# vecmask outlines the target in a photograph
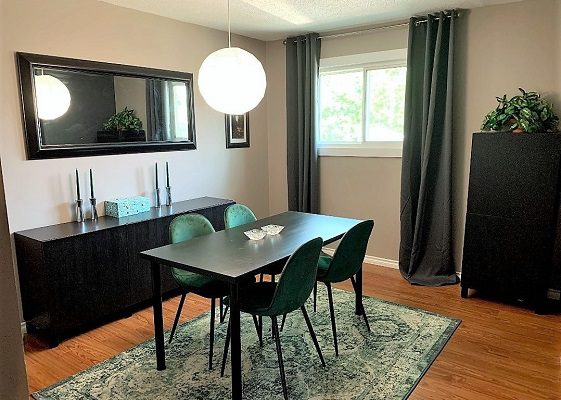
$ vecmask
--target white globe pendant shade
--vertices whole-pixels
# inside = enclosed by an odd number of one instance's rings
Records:
[[[211,53],[203,62],[200,68],[198,78],[199,89],[206,102],[214,109],[225,114],[240,115],[245,113],[256,107],[264,96],[266,87],[266,76],[261,62],[252,54],[240,48],[234,47],[227,47]]]
[[[44,75],[35,75],[35,82],[37,109],[39,118],[45,120],[52,120],[58,118],[66,113],[70,105],[71,97],[68,88],[58,79],[50,75]]]

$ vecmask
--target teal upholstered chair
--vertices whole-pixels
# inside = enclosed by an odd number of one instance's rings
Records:
[[[250,208],[242,204],[234,204],[227,207],[224,214],[225,225],[226,229],[233,228],[242,225],[248,224],[257,220],[255,215]],[[275,282],[275,276],[281,273],[284,267],[285,263],[276,263],[268,267],[260,276],[260,280],[263,281],[263,275],[266,274],[271,275],[271,280]]]
[[[332,291],[331,284],[344,281],[350,279],[356,294],[356,282],[354,277],[362,266],[369,238],[373,229],[374,223],[371,219],[360,223],[349,230],[344,236],[332,257],[324,253],[320,255],[318,266],[317,280],[324,283],[327,288],[330,311],[330,315],[336,355],[338,355],[338,348],[336,326]],[[370,328],[365,310],[361,298],[360,301],[360,308],[369,332]],[[317,285],[314,289],[314,310],[315,312],[317,297]]]
[[[211,299],[210,336],[209,363],[209,369],[212,369],[215,313],[216,299],[221,299],[229,294],[229,289],[228,285],[222,282],[196,273],[184,271],[184,270],[173,268],[171,270],[174,278],[183,292],[180,301],[171,332],[169,338],[169,343],[171,343],[176,330],[179,319],[186,297],[187,293],[194,293],[200,296]],[[176,243],[192,239],[196,237],[216,232],[210,222],[203,216],[199,214],[187,214],[176,217],[171,223],[169,229],[171,242]]]
[[[240,310],[254,316],[267,317],[271,318],[276,347],[284,398],[288,398],[285,374],[279,333],[278,316],[284,315],[300,308],[303,315],[316,350],[323,366],[326,366],[314,331],[304,305],[311,293],[316,281],[319,254],[323,243],[322,238],[316,238],[304,244],[294,252],[287,262],[278,283],[272,282],[259,282],[248,285],[240,296]],[[230,324],[229,322],[223,358],[221,374],[223,377],[230,339]]]

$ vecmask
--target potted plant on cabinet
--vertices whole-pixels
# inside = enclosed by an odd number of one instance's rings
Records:
[[[485,118],[482,125],[482,130],[507,131],[511,131],[515,133],[520,133],[557,132],[557,128],[559,119],[554,113],[552,104],[541,97],[539,93],[535,92],[527,92],[519,87],[521,94],[508,99],[506,95],[502,97],[497,97],[498,105],[496,109],[488,113]]]

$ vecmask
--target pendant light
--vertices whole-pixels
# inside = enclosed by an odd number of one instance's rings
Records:
[[[38,117],[43,120],[53,120],[58,118],[65,114],[69,108],[71,101],[71,97],[68,89],[65,84],[55,77],[54,76],[42,73],[41,75],[35,75],[35,86],[37,107]]]
[[[230,0],[228,0],[228,47],[213,52],[204,60],[200,68],[198,78],[199,89],[203,97],[210,107],[224,114],[241,115],[255,108],[264,97],[266,85],[266,76],[261,62],[252,54],[238,47],[231,47]]]

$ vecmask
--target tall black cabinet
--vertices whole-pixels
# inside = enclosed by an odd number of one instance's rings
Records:
[[[501,132],[477,133],[473,135],[462,270],[462,297],[467,297],[469,288],[477,289],[502,298],[527,300],[533,304],[537,312],[541,310],[545,302],[548,288],[557,285],[559,266],[558,255],[560,247],[558,239],[561,153],[561,134],[517,134]]]

